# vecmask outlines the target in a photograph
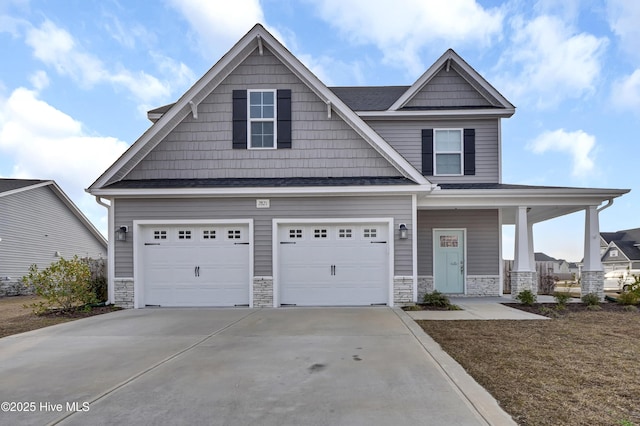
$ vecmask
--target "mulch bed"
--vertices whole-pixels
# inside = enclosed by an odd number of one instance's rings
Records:
[[[60,317],[69,318],[73,319],[84,318],[116,311],[123,309],[112,305],[106,305],[104,306],[91,307],[91,310],[78,309],[69,311],[53,310],[37,315],[43,317]]]
[[[527,312],[541,315],[550,316],[549,311],[554,312],[555,315],[565,315],[571,313],[593,311],[584,303],[567,303],[564,309],[558,309],[558,303],[536,303],[530,306],[528,306],[518,303],[501,303],[506,306]],[[611,312],[628,312],[627,308],[623,305],[616,303],[608,302],[604,302],[599,305],[600,311]]]

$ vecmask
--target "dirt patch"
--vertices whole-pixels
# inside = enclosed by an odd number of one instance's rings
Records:
[[[0,298],[0,338],[11,335],[25,332],[61,323],[114,311],[120,309],[113,306],[94,307],[89,311],[80,310],[64,313],[58,311],[54,311],[41,315],[37,315],[33,314],[31,308],[24,306],[43,301],[39,298],[34,296],[16,296],[10,297]]]
[[[418,321],[421,327],[432,337],[499,401],[500,405],[521,425],[629,425],[640,424],[640,370],[637,366],[637,358],[640,351],[640,312],[615,312],[613,307],[597,311],[574,312],[581,308],[572,306],[562,317],[544,321]]]

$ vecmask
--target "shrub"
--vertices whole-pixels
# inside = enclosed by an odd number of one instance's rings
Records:
[[[554,293],[554,299],[556,300],[557,304],[557,309],[559,310],[563,310],[565,309],[567,304],[571,297],[569,294],[565,293],[556,293],[558,292]]]
[[[440,307],[447,307],[451,305],[449,298],[445,295],[436,290],[431,293],[427,293],[424,295],[423,302],[424,304],[429,305]]]
[[[599,306],[600,302],[600,297],[595,293],[589,293],[581,297],[582,302],[586,304],[588,306]]]
[[[32,265],[29,270],[29,274],[22,279],[25,285],[33,286],[36,295],[44,298],[46,302],[35,303],[31,305],[35,313],[42,313],[51,308],[58,308],[63,311],[69,311],[79,306],[85,306],[97,302],[95,294],[92,290],[90,282],[91,273],[87,264],[76,256],[70,260],[62,258],[45,269],[39,271],[37,265]]]
[[[517,294],[516,298],[519,302],[526,306],[532,306],[537,300],[537,295],[536,295],[529,290],[525,290]]]
[[[633,306],[638,304],[639,300],[638,296],[636,292],[630,291],[626,290],[628,291],[624,291],[619,295],[617,300],[620,304],[629,306]]]
[[[635,306],[631,305],[627,305],[622,309],[627,312],[638,312],[638,308]]]

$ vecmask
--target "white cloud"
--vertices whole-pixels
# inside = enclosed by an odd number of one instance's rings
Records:
[[[170,4],[182,14],[196,33],[196,38],[199,49],[203,56],[211,60],[215,60],[228,50],[248,31],[257,23],[264,23],[264,14],[258,0],[213,1],[203,0],[169,0]]]
[[[611,94],[612,103],[617,107],[621,109],[628,109],[640,114],[640,69],[636,69],[632,74],[624,77],[614,82],[612,86],[612,96]]]
[[[640,51],[638,48],[638,42],[640,39],[640,25],[637,24],[640,22],[640,2],[627,0],[608,0],[607,5],[607,16],[609,24],[612,30],[620,39],[621,46],[624,51],[636,59],[640,59]]]
[[[567,132],[563,129],[545,132],[540,135],[528,145],[528,149],[537,154],[543,154],[549,151],[565,153],[571,155],[572,167],[572,174],[574,177],[583,178],[594,170],[595,160],[594,149],[596,145],[596,141],[595,137],[581,130],[571,132]]]
[[[105,83],[126,89],[136,101],[145,104],[157,104],[169,100],[174,90],[184,88],[185,79],[193,80],[191,71],[186,65],[164,58],[160,67],[163,72],[164,79],[159,78],[142,71],[131,71],[122,66],[115,65],[111,70],[97,57],[82,50],[70,33],[50,21],[46,21],[39,27],[31,27],[26,33],[26,43],[33,48],[34,56],[47,65],[51,66],[59,73],[70,77],[86,88]],[[178,75],[174,74],[175,70],[179,71]]]
[[[512,20],[512,45],[503,55],[496,68],[499,75],[495,80],[502,90],[514,98],[531,100],[542,108],[555,105],[567,98],[579,98],[593,93],[603,65],[602,58],[608,43],[608,38],[598,38],[591,34],[583,33],[578,34],[557,17],[549,16],[540,16],[530,21],[526,21],[521,17],[517,17]]]
[[[31,83],[37,91],[40,91],[45,88],[49,86],[49,80],[48,76],[45,71],[40,70],[36,72],[29,78]]]
[[[420,58],[420,51],[427,47],[443,43],[452,44],[473,43],[480,46],[488,46],[493,38],[500,37],[504,13],[501,9],[485,9],[474,0],[449,0],[445,2],[437,0],[394,0],[392,7],[386,2],[377,2],[369,0],[321,0],[313,2],[324,20],[337,28],[355,43],[364,44],[372,44],[382,51],[385,63],[404,67],[414,77],[423,72],[425,67]]]
[[[83,189],[88,186],[128,148],[126,143],[115,138],[90,135],[83,128],[81,123],[38,98],[38,92],[24,88],[18,88],[12,92],[7,99],[0,99],[0,156],[14,166],[12,170],[2,172],[16,178],[54,179],[89,217],[100,222],[105,213],[104,209],[96,204],[93,198],[84,193]]]

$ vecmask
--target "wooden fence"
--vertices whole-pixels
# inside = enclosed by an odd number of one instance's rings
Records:
[[[553,294],[554,287],[557,281],[572,281],[576,278],[572,274],[562,273],[554,273],[554,262],[536,261],[535,265],[538,281],[538,294]],[[511,292],[510,279],[514,261],[512,260],[504,260],[503,265],[504,293],[506,294]]]

